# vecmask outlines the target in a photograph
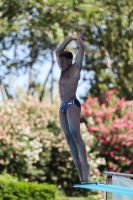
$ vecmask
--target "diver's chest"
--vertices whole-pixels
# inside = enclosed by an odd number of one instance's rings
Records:
[[[75,79],[73,74],[69,72],[65,72],[61,74],[60,78],[59,83],[68,83],[69,81],[69,83],[73,80]]]

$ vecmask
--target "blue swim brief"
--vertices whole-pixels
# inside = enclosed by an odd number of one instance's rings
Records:
[[[80,102],[76,99],[70,101],[68,102],[63,102],[65,103],[61,104],[60,109],[63,113],[66,113],[68,107],[73,105],[77,105],[80,109],[81,107]]]

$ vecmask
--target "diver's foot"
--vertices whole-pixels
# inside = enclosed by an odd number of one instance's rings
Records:
[[[83,185],[90,183],[88,181],[86,182],[84,181],[80,183]]]

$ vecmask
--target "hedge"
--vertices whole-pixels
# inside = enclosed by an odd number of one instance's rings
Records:
[[[46,184],[48,183],[40,184],[28,182],[10,181],[4,180],[0,180],[0,200],[58,200],[58,190],[54,185]]]

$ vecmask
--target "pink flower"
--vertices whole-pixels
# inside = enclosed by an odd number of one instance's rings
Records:
[[[115,143],[116,141],[116,135],[114,135],[112,139],[112,143]]]
[[[132,143],[133,142],[127,142],[126,146],[130,146]]]
[[[97,110],[93,112],[93,116],[96,117],[102,117],[104,113],[101,111]]]
[[[116,171],[117,169],[117,167],[115,167],[114,166],[113,171]]]
[[[117,90],[116,88],[110,90],[106,92],[105,91],[106,96],[114,94]]]
[[[121,160],[124,161],[126,160],[126,157],[122,157]]]
[[[85,115],[87,118],[90,114],[91,113],[87,110],[86,109]]]
[[[121,139],[119,140],[127,138],[127,135],[126,134],[122,134],[118,136],[118,139]]]
[[[106,97],[106,102],[109,102],[112,98],[113,97],[110,96]]]
[[[81,113],[87,117],[92,114],[92,110],[90,106],[85,103],[85,105],[84,103],[81,107]]]
[[[92,132],[96,132],[100,129],[97,127],[89,126],[87,127],[88,131]]]
[[[112,168],[113,167],[113,163],[111,162],[109,162],[109,168]]]
[[[109,119],[111,115],[112,114],[108,111],[106,111],[105,114],[104,114],[106,119]]]
[[[116,145],[115,144],[114,149],[118,149],[119,151],[120,147],[121,146]]]
[[[103,121],[102,118],[98,117],[95,119],[96,123],[101,123]]]
[[[132,162],[132,160],[128,160],[130,161],[127,161],[127,163],[129,166]]]
[[[119,157],[117,156],[114,157],[115,160],[119,160]]]
[[[111,157],[114,156],[114,152],[112,150],[110,153]]]
[[[110,142],[110,138],[107,137],[106,140],[106,142]]]
[[[104,136],[105,137],[108,132],[108,129],[103,125],[105,124],[100,123],[99,128],[100,128],[100,132],[102,132]]]
[[[132,102],[131,104],[131,101],[127,101],[125,102],[126,106],[131,106]]]

